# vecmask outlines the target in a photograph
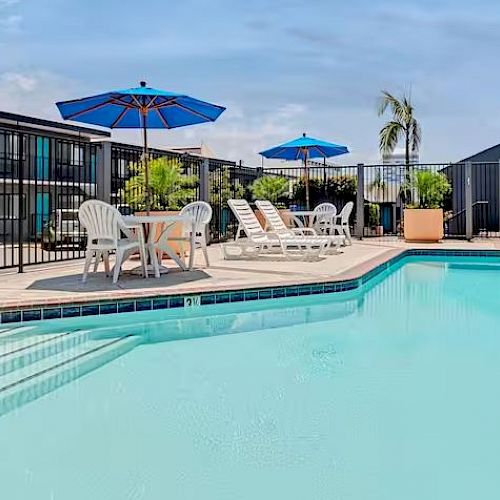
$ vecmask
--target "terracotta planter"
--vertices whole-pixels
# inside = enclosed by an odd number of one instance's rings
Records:
[[[170,237],[181,237],[183,233],[182,232],[182,228],[183,224],[180,222],[176,223],[170,232]],[[178,215],[180,211],[150,211],[150,215]],[[180,247],[177,242],[173,242],[169,245],[178,253],[176,254],[180,255]],[[157,229],[156,240],[160,235],[164,228],[163,225],[157,225]],[[136,212],[135,215],[139,216],[143,215],[147,215],[147,212]],[[168,258],[168,255],[164,254],[164,258]]]
[[[384,227],[380,225],[379,226],[375,226],[375,235],[378,236],[383,236],[384,232]]]
[[[289,209],[280,209],[278,210],[282,219],[287,227],[291,227],[292,225],[291,221],[292,219]],[[259,209],[255,210],[255,214],[259,222],[263,228],[265,227],[266,223],[266,221],[264,216]]]
[[[435,242],[439,241],[444,237],[443,220],[443,209],[404,209],[404,236],[406,241],[413,242]]]

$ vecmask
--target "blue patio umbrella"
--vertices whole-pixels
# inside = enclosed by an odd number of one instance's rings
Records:
[[[309,178],[307,164],[308,158],[327,158],[349,153],[347,146],[335,144],[309,137],[304,133],[302,137],[293,140],[288,142],[261,152],[259,154],[268,159],[282,159],[291,161],[296,160],[302,160],[304,165],[306,189],[306,204],[308,211],[310,207],[309,194]]]
[[[146,195],[145,197],[147,212],[150,208],[150,190],[149,186],[147,129],[168,129],[215,121],[226,108],[199,100],[187,95],[155,89],[147,86],[145,82],[140,82],[140,87],[114,91],[79,99],[55,103],[64,119],[112,128],[143,128]]]

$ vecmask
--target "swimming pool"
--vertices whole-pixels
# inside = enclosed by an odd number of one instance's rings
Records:
[[[0,496],[9,500],[238,499],[303,499],[396,500],[496,498],[500,489],[498,470],[500,466],[500,402],[497,387],[500,371],[500,257],[407,257],[357,290],[340,293],[204,306],[199,308],[141,312],[23,324],[0,333],[0,388],[0,441]]]

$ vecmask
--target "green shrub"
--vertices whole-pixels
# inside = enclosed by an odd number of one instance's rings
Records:
[[[373,227],[380,226],[380,206],[377,204],[373,203],[369,203],[368,206],[368,225],[369,227]]]
[[[254,181],[251,186],[250,189],[253,195],[254,199],[261,200],[267,200],[274,204],[278,203],[281,200],[288,197],[289,186],[289,182],[285,177],[267,176],[262,176]]]

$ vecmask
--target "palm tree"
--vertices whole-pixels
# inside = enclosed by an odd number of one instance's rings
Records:
[[[387,91],[382,91],[378,112],[379,117],[384,115],[388,107],[392,114],[392,119],[386,123],[379,133],[379,148],[383,155],[392,154],[400,139],[404,138],[405,144],[405,162],[407,167],[410,163],[410,152],[418,152],[421,141],[421,129],[419,124],[414,115],[414,109],[409,96],[405,95],[399,100]]]

